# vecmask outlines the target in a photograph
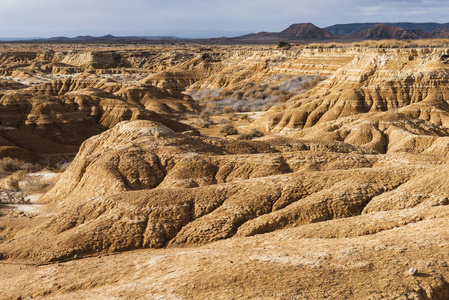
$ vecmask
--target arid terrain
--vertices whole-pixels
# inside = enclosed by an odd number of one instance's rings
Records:
[[[382,41],[353,44],[317,44],[280,49],[275,45],[175,45],[1,44],[0,52],[0,299],[449,299],[449,155],[449,50],[436,42],[416,41]]]

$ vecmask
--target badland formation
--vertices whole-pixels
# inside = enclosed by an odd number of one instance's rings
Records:
[[[179,44],[175,45],[81,44],[0,44],[0,295],[0,299],[251,299],[449,299],[449,53],[447,40],[410,40],[429,37],[429,33],[381,24],[351,35],[355,38],[393,38],[405,41],[370,41],[352,43],[295,45],[286,50],[273,45],[215,45]],[[310,24],[293,26],[278,34],[262,33],[258,35],[278,39],[319,37],[323,41],[336,36]]]

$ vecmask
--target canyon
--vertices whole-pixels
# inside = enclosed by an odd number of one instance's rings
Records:
[[[406,41],[390,48],[359,44],[329,44],[295,45],[285,50],[272,45],[199,45],[3,44],[0,50],[0,168],[4,168],[0,184],[6,192],[26,193],[31,177],[50,182],[42,190],[29,192],[29,202],[0,202],[0,299],[224,299],[449,299],[448,237],[449,211],[448,161],[449,157],[449,49],[434,44],[413,46]],[[8,162],[21,162],[17,169],[6,168]],[[16,186],[11,188],[12,179],[21,177]]]

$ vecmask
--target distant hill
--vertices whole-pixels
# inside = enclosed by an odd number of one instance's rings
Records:
[[[349,39],[420,39],[433,38],[434,36],[430,33],[420,30],[406,30],[399,27],[389,26],[385,24],[379,23],[361,32],[354,34],[345,36],[344,38]]]
[[[336,37],[335,35],[310,23],[303,23],[299,24],[293,24],[283,31],[277,34],[279,37],[287,39],[302,39],[309,40],[313,39],[320,40],[332,38]]]
[[[36,39],[32,40],[26,39],[20,40],[24,42],[49,43],[162,43],[196,43],[229,44],[247,43],[254,44],[273,44],[283,41],[298,43],[303,43],[325,41],[343,41],[373,39],[377,40],[384,39],[412,39],[449,38],[449,23],[421,23],[400,22],[396,23],[363,23],[339,24],[324,28],[320,28],[311,23],[301,23],[293,24],[281,32],[271,32],[263,31],[256,33],[251,33],[236,37],[198,38],[180,38],[173,36],[118,36],[108,35],[97,37],[87,35],[70,38],[62,36],[45,39]],[[12,42],[21,42],[18,39]]]
[[[32,42],[37,42],[68,43],[83,43],[87,42],[92,43],[133,43],[138,42],[161,41],[161,40],[166,41],[175,40],[179,38],[168,36],[150,36],[146,37],[130,36],[120,37],[114,36],[109,34],[109,35],[102,36],[98,37],[94,37],[89,35],[83,36],[79,36],[72,38],[62,36],[45,39],[40,39],[32,40]]]
[[[436,38],[442,38],[449,39],[449,28],[441,28],[443,29],[438,29],[432,32],[433,36]]]
[[[379,23],[352,23],[350,24],[338,24],[323,28],[328,31],[335,35],[339,36],[343,36],[347,35],[354,34],[364,31]],[[434,23],[430,22],[424,23],[399,22],[398,22],[394,23],[383,23],[388,26],[392,26],[401,28],[407,30],[421,30],[430,33],[438,29],[449,28],[449,23]]]

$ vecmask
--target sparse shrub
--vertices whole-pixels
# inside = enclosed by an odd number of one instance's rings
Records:
[[[20,182],[19,178],[18,178],[14,176],[10,176],[6,181],[6,188],[9,189],[18,189],[19,187],[19,182]]]
[[[277,103],[284,103],[294,96],[304,92],[308,89],[315,87],[320,82],[324,79],[313,75],[301,76],[290,78],[286,75],[280,75],[275,82],[271,84],[261,83],[258,84],[253,82],[247,81],[241,83],[238,90],[232,91],[221,89],[191,92],[190,94],[208,111],[215,115],[221,113],[230,114],[234,112],[246,112],[267,110]],[[207,116],[202,114],[199,119],[207,119]]]
[[[250,133],[252,136],[253,137],[260,137],[264,136],[264,133],[261,131],[257,129],[252,129]]]
[[[244,93],[243,92],[239,90],[239,91],[234,92],[231,96],[233,98],[237,100],[241,100],[243,96]]]
[[[209,111],[203,110],[200,115],[199,117],[200,119],[205,121],[209,121],[210,117],[213,114]]]
[[[244,140],[251,140],[255,137],[260,137],[264,136],[264,133],[256,129],[252,129],[249,133],[243,133],[238,136],[237,139]]]
[[[224,108],[223,106],[222,112],[227,114],[230,113],[234,113],[235,111],[233,107],[231,106],[225,106]]]
[[[0,160],[0,177],[3,178],[13,173],[21,170],[27,172],[33,172],[42,169],[42,166],[36,164],[28,163],[17,159],[9,158],[11,157],[6,157],[1,159]]]
[[[211,122],[202,120],[198,120],[200,121],[196,122],[196,126],[200,127],[201,128],[209,128],[210,126],[211,124],[212,126]]]
[[[244,114],[245,115],[241,115],[240,119],[243,121],[249,121],[249,119],[248,115]]]
[[[277,45],[278,48],[289,49],[291,46],[288,42],[284,41],[279,41]]]
[[[246,106],[243,107],[241,111],[244,112],[250,112],[250,107],[246,105]]]
[[[237,139],[242,140],[250,140],[252,139],[252,135],[248,133],[241,133],[237,138]]]
[[[236,128],[232,125],[230,124],[226,124],[228,125],[225,125],[221,128],[220,133],[224,133],[226,135],[233,135],[238,134],[238,132]]]

